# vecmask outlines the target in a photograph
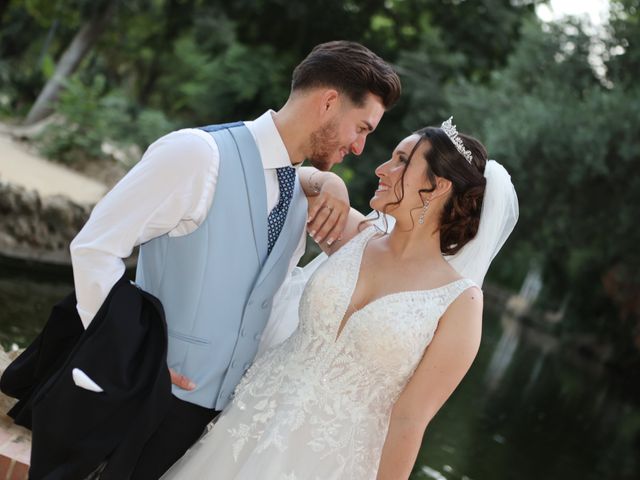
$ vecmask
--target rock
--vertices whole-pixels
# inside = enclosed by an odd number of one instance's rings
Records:
[[[0,245],[4,245],[10,248],[13,248],[17,246],[17,242],[15,238],[4,231],[0,231]]]
[[[21,188],[20,196],[18,200],[17,210],[16,213],[18,214],[31,215],[36,215],[41,209],[41,200],[39,194],[35,190],[29,191],[25,189]]]
[[[13,214],[13,221],[9,223],[8,227],[6,231],[13,235],[14,238],[20,242],[25,241],[28,243],[35,245],[34,238],[32,234],[34,225],[35,223],[29,217],[23,216],[18,216],[17,214]]]
[[[53,231],[60,227],[71,226],[74,222],[75,212],[72,205],[70,205],[68,199],[58,195],[47,197],[42,203],[41,218],[46,225],[50,226]]]
[[[11,251],[14,247],[33,250],[35,258],[44,252],[68,251],[69,244],[88,218],[92,207],[77,204],[65,197],[59,195],[41,198],[36,191],[28,191],[21,187],[0,181],[0,249]]]
[[[18,196],[13,193],[9,184],[4,183],[0,183],[0,214],[8,214],[17,211],[17,203]]]

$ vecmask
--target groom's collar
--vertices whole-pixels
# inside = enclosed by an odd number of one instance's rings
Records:
[[[288,166],[292,165],[286,148],[272,118],[273,110],[269,110],[255,120],[245,122],[246,127],[248,128],[255,140],[261,157],[264,169],[271,169]]]

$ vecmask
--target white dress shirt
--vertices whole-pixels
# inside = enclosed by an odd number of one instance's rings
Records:
[[[86,329],[113,286],[126,270],[123,259],[130,256],[135,246],[162,235],[177,236],[187,235],[199,227],[207,216],[214,197],[220,161],[218,147],[210,134],[199,129],[188,128],[169,133],[151,144],[139,162],[95,207],[87,223],[71,243],[70,247],[77,301],[77,310]],[[272,118],[273,111],[269,110],[257,119],[245,123],[256,142],[264,168],[268,213],[276,206],[279,198],[279,190],[276,167],[291,166],[289,155]],[[306,235],[304,231],[289,265],[288,275],[304,254]]]

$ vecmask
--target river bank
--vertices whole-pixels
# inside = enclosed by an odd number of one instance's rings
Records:
[[[77,203],[68,197],[60,195],[43,196],[36,190],[29,190],[25,187],[0,181],[0,252],[6,256],[25,259],[42,260],[64,263],[69,263],[68,245],[87,220],[91,210],[91,205]]]
[[[0,129],[0,181],[23,187],[28,190],[35,191],[42,197],[57,196],[64,196],[76,204],[85,205],[93,205],[107,192],[107,186],[103,183],[63,165],[49,161],[39,155],[34,147],[28,143],[22,142],[6,131],[6,127]]]
[[[68,245],[87,220],[92,208],[104,195],[110,186],[124,174],[125,170],[111,164],[105,164],[104,172],[98,173],[97,166],[72,168],[43,158],[32,143],[24,140],[37,135],[37,130],[0,123],[0,254],[6,262],[12,259],[17,262],[39,262],[43,264],[70,265]]]

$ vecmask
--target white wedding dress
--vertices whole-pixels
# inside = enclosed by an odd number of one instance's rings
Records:
[[[217,479],[225,480],[375,480],[392,408],[421,359],[434,334],[440,317],[461,292],[476,284],[472,280],[462,279],[436,289],[393,293],[378,299],[352,314],[338,338],[337,332],[351,299],[358,277],[364,246],[377,230],[371,226],[361,232],[319,267],[311,277],[301,298],[299,327],[286,341],[261,355],[247,372],[236,390],[234,398],[211,429],[161,478],[187,480]]]

